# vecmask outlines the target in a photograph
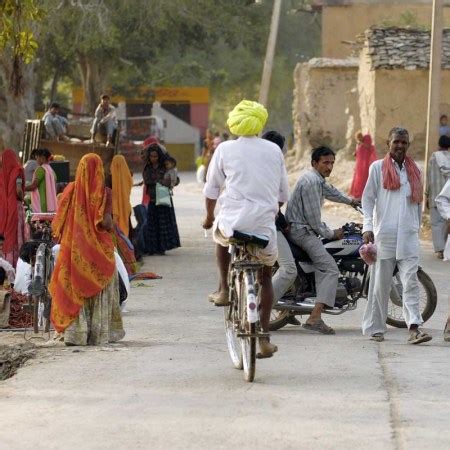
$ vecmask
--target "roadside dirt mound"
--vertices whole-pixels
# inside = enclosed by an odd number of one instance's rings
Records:
[[[28,343],[10,346],[0,346],[0,381],[5,380],[13,376],[22,365],[28,360],[35,357],[36,353],[35,345]]]

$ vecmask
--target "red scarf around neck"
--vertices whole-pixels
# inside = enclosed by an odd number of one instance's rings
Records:
[[[421,203],[423,199],[423,185],[420,170],[412,158],[408,156],[405,156],[404,164],[406,169],[408,179],[411,189],[411,201],[415,203]],[[388,152],[383,161],[382,171],[383,181],[383,187],[388,190],[396,190],[400,189],[400,177],[395,168],[391,155]]]

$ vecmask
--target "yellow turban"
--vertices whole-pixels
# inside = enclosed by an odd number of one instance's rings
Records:
[[[268,113],[265,107],[257,102],[247,100],[243,100],[229,113],[228,117],[227,124],[232,134],[239,136],[250,136],[259,134],[263,129],[266,123],[268,117]]]

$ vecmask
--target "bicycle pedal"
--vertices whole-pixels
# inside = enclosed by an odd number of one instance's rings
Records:
[[[242,338],[268,338],[270,337],[270,333],[264,333],[260,332],[262,333],[237,333],[237,337]]]

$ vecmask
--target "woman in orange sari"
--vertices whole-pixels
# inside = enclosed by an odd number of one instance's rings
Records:
[[[64,191],[60,200],[57,214],[52,224],[54,236],[60,243],[60,249],[49,288],[52,298],[52,307],[51,318],[57,332],[64,333],[65,345],[99,345],[120,340],[124,335],[119,303],[119,281],[114,255],[114,246],[110,230],[112,229],[111,198],[105,187],[103,165],[100,157],[95,154],[87,154],[81,160],[77,169],[75,182],[70,183]]]
[[[113,240],[120,256],[122,259],[129,275],[137,272],[138,266],[133,245],[130,239],[132,229],[130,223],[131,209],[130,196],[133,185],[133,180],[131,172],[123,155],[115,155],[110,166],[111,175],[106,185],[112,189],[112,214],[114,225],[114,229]]]

